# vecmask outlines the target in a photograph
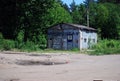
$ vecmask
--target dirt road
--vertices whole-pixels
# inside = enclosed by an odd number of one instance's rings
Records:
[[[8,54],[0,52],[0,81],[91,81],[95,80],[112,81],[120,81],[120,55],[113,55],[95,56],[91,56],[83,54],[51,54],[53,55],[47,54],[43,54],[39,55],[35,54],[26,54],[22,53],[18,54],[12,53]],[[52,61],[50,62],[54,64],[45,64],[46,61]]]

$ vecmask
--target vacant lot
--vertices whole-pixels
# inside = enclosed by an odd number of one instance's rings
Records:
[[[120,81],[120,55],[113,55],[95,56],[91,56],[83,54],[65,54],[61,53],[57,54],[41,54],[23,53],[17,53],[1,52],[0,55],[0,81],[91,81],[101,79],[99,80],[108,81]]]

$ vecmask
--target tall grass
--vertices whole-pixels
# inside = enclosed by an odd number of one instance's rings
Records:
[[[0,34],[0,50],[9,50],[16,49],[20,51],[29,51],[27,52],[34,51],[38,51],[42,49],[44,49],[47,47],[44,45],[42,45],[38,43],[36,44],[30,41],[24,42],[19,40],[13,41],[15,40],[8,40],[4,39],[1,33]],[[90,54],[94,55],[98,55],[111,54],[120,54],[120,40],[102,40],[98,42],[99,43],[93,46],[92,45],[92,49],[95,50],[90,52]],[[70,51],[79,51],[79,49],[78,48],[74,48]],[[47,51],[46,49],[45,51]]]
[[[40,49],[39,45],[36,44],[31,41],[26,41],[28,42],[20,43],[19,42],[19,46],[21,43],[21,47],[17,49],[19,49],[23,51],[28,51],[28,52],[40,50]]]
[[[15,48],[15,44],[13,40],[8,40],[0,39],[0,49],[3,50],[10,50]]]
[[[99,43],[95,45],[91,48],[95,50],[89,54],[95,55],[99,55],[110,54],[120,54],[120,40],[102,40],[98,42]]]
[[[41,49],[41,45],[33,43],[34,42],[28,41],[26,42],[20,41],[15,40],[17,41],[14,40],[8,40],[3,38],[2,34],[0,34],[0,50],[11,50],[16,49],[20,51],[29,51],[27,52],[32,51],[40,50]]]
[[[28,51],[26,52],[34,51],[41,50],[40,45],[34,43],[30,41],[24,42],[20,42],[12,40],[0,39],[0,50],[14,50],[15,49],[21,51]]]

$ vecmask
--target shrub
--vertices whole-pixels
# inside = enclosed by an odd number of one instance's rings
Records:
[[[80,49],[78,48],[72,48],[71,51],[80,51]]]
[[[1,32],[0,35],[0,39],[3,39],[3,36]]]
[[[25,45],[22,44],[20,49],[24,50],[25,51],[35,51],[39,49],[40,49],[38,45],[37,45],[31,41],[28,41],[23,44]]]
[[[3,49],[3,39],[0,39],[0,49]]]
[[[12,40],[4,40],[1,42],[3,42],[2,46],[3,50],[10,50],[14,48],[15,48],[15,42]]]
[[[102,41],[98,42],[99,43],[95,45],[91,48],[95,50],[94,51],[90,53],[93,54],[97,55],[110,54],[119,54],[120,52],[120,41],[118,40],[100,40]]]
[[[46,47],[47,41],[45,35],[40,34],[38,37],[38,39],[37,43],[41,49],[45,49]]]
[[[1,33],[0,34],[0,49],[4,48],[3,47],[3,37]]]

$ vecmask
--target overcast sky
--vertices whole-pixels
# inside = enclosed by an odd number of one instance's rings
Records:
[[[68,4],[69,6],[71,4],[73,0],[62,0],[63,2]],[[83,2],[84,1],[86,0],[74,0],[76,4],[79,4]]]

